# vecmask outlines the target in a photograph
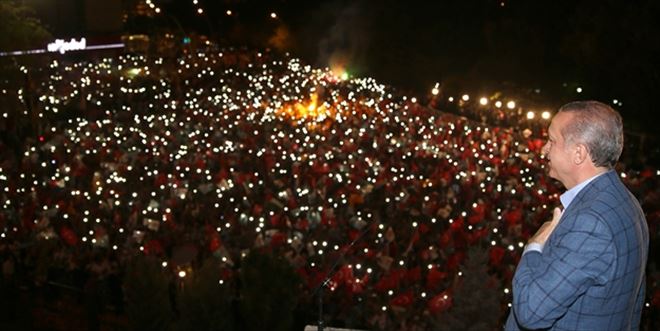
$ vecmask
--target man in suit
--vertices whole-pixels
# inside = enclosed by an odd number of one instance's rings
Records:
[[[548,160],[549,175],[562,183],[567,190],[560,198],[564,210],[555,209],[553,220],[543,224],[536,234],[530,238],[514,275],[512,308],[505,326],[506,330],[550,329],[555,330],[638,330],[645,291],[645,277],[649,240],[646,219],[637,200],[622,183],[614,168],[623,147],[623,127],[620,115],[609,106],[595,101],[573,102],[563,106],[554,117],[549,128],[549,138],[542,151]]]

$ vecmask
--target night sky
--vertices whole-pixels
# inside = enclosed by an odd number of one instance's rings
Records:
[[[210,33],[227,43],[258,46],[280,29],[289,32],[285,47],[309,63],[321,66],[343,63],[352,74],[371,76],[404,90],[425,93],[438,81],[448,90],[488,93],[515,91],[555,107],[569,100],[594,98],[611,103],[615,98],[624,104],[619,107],[631,131],[651,131],[648,118],[655,115],[654,96],[660,85],[660,43],[659,31],[660,1],[500,1],[478,0],[452,1],[375,1],[361,0],[307,1],[297,0],[264,2],[256,1],[200,1],[195,6],[192,1],[162,1],[163,11],[174,13],[187,29]],[[199,7],[204,8],[204,20],[194,10]],[[278,13],[277,19],[270,19],[270,12]],[[226,15],[226,9],[232,10],[232,17]],[[582,87],[583,93],[576,93],[577,87]]]

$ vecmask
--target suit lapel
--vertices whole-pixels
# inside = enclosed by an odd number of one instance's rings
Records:
[[[564,211],[560,219],[558,226],[548,239],[546,246],[552,247],[552,243],[556,238],[561,236],[572,228],[571,224],[565,223],[567,222],[571,223],[576,221],[577,215],[585,203],[596,197],[599,193],[609,189],[612,185],[613,181],[618,180],[615,170],[611,170],[596,178],[584,187],[575,197],[568,207]]]

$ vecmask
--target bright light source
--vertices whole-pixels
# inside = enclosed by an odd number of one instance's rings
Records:
[[[141,68],[132,68],[127,70],[126,75],[130,78],[132,78],[140,74],[142,70]]]
[[[507,102],[507,108],[512,109],[514,109],[516,107],[516,103],[514,101],[511,101]]]
[[[526,116],[528,120],[534,119],[535,115],[536,114],[532,111],[528,111]]]
[[[577,87],[576,90],[577,93],[582,93],[583,89],[581,87]]]
[[[542,118],[546,120],[550,119],[551,115],[549,111],[544,111],[541,116],[542,116]]]
[[[464,94],[462,97],[463,102],[464,101],[468,101],[470,98],[468,94]]]
[[[439,83],[435,83],[435,84],[432,90],[432,94],[434,95],[438,95],[439,93]]]
[[[497,108],[501,108],[502,106],[502,102],[500,101],[496,101],[495,105]]]
[[[485,97],[480,98],[480,101],[479,101],[481,105],[487,105],[488,103],[488,99]]]

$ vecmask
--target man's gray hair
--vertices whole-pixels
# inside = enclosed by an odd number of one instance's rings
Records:
[[[559,109],[559,112],[565,112],[573,114],[573,118],[563,129],[561,133],[565,141],[572,143],[581,143],[586,145],[589,154],[594,165],[610,168],[614,167],[622,152],[624,139],[622,118],[619,113],[609,106],[597,101],[577,101],[566,104]]]

